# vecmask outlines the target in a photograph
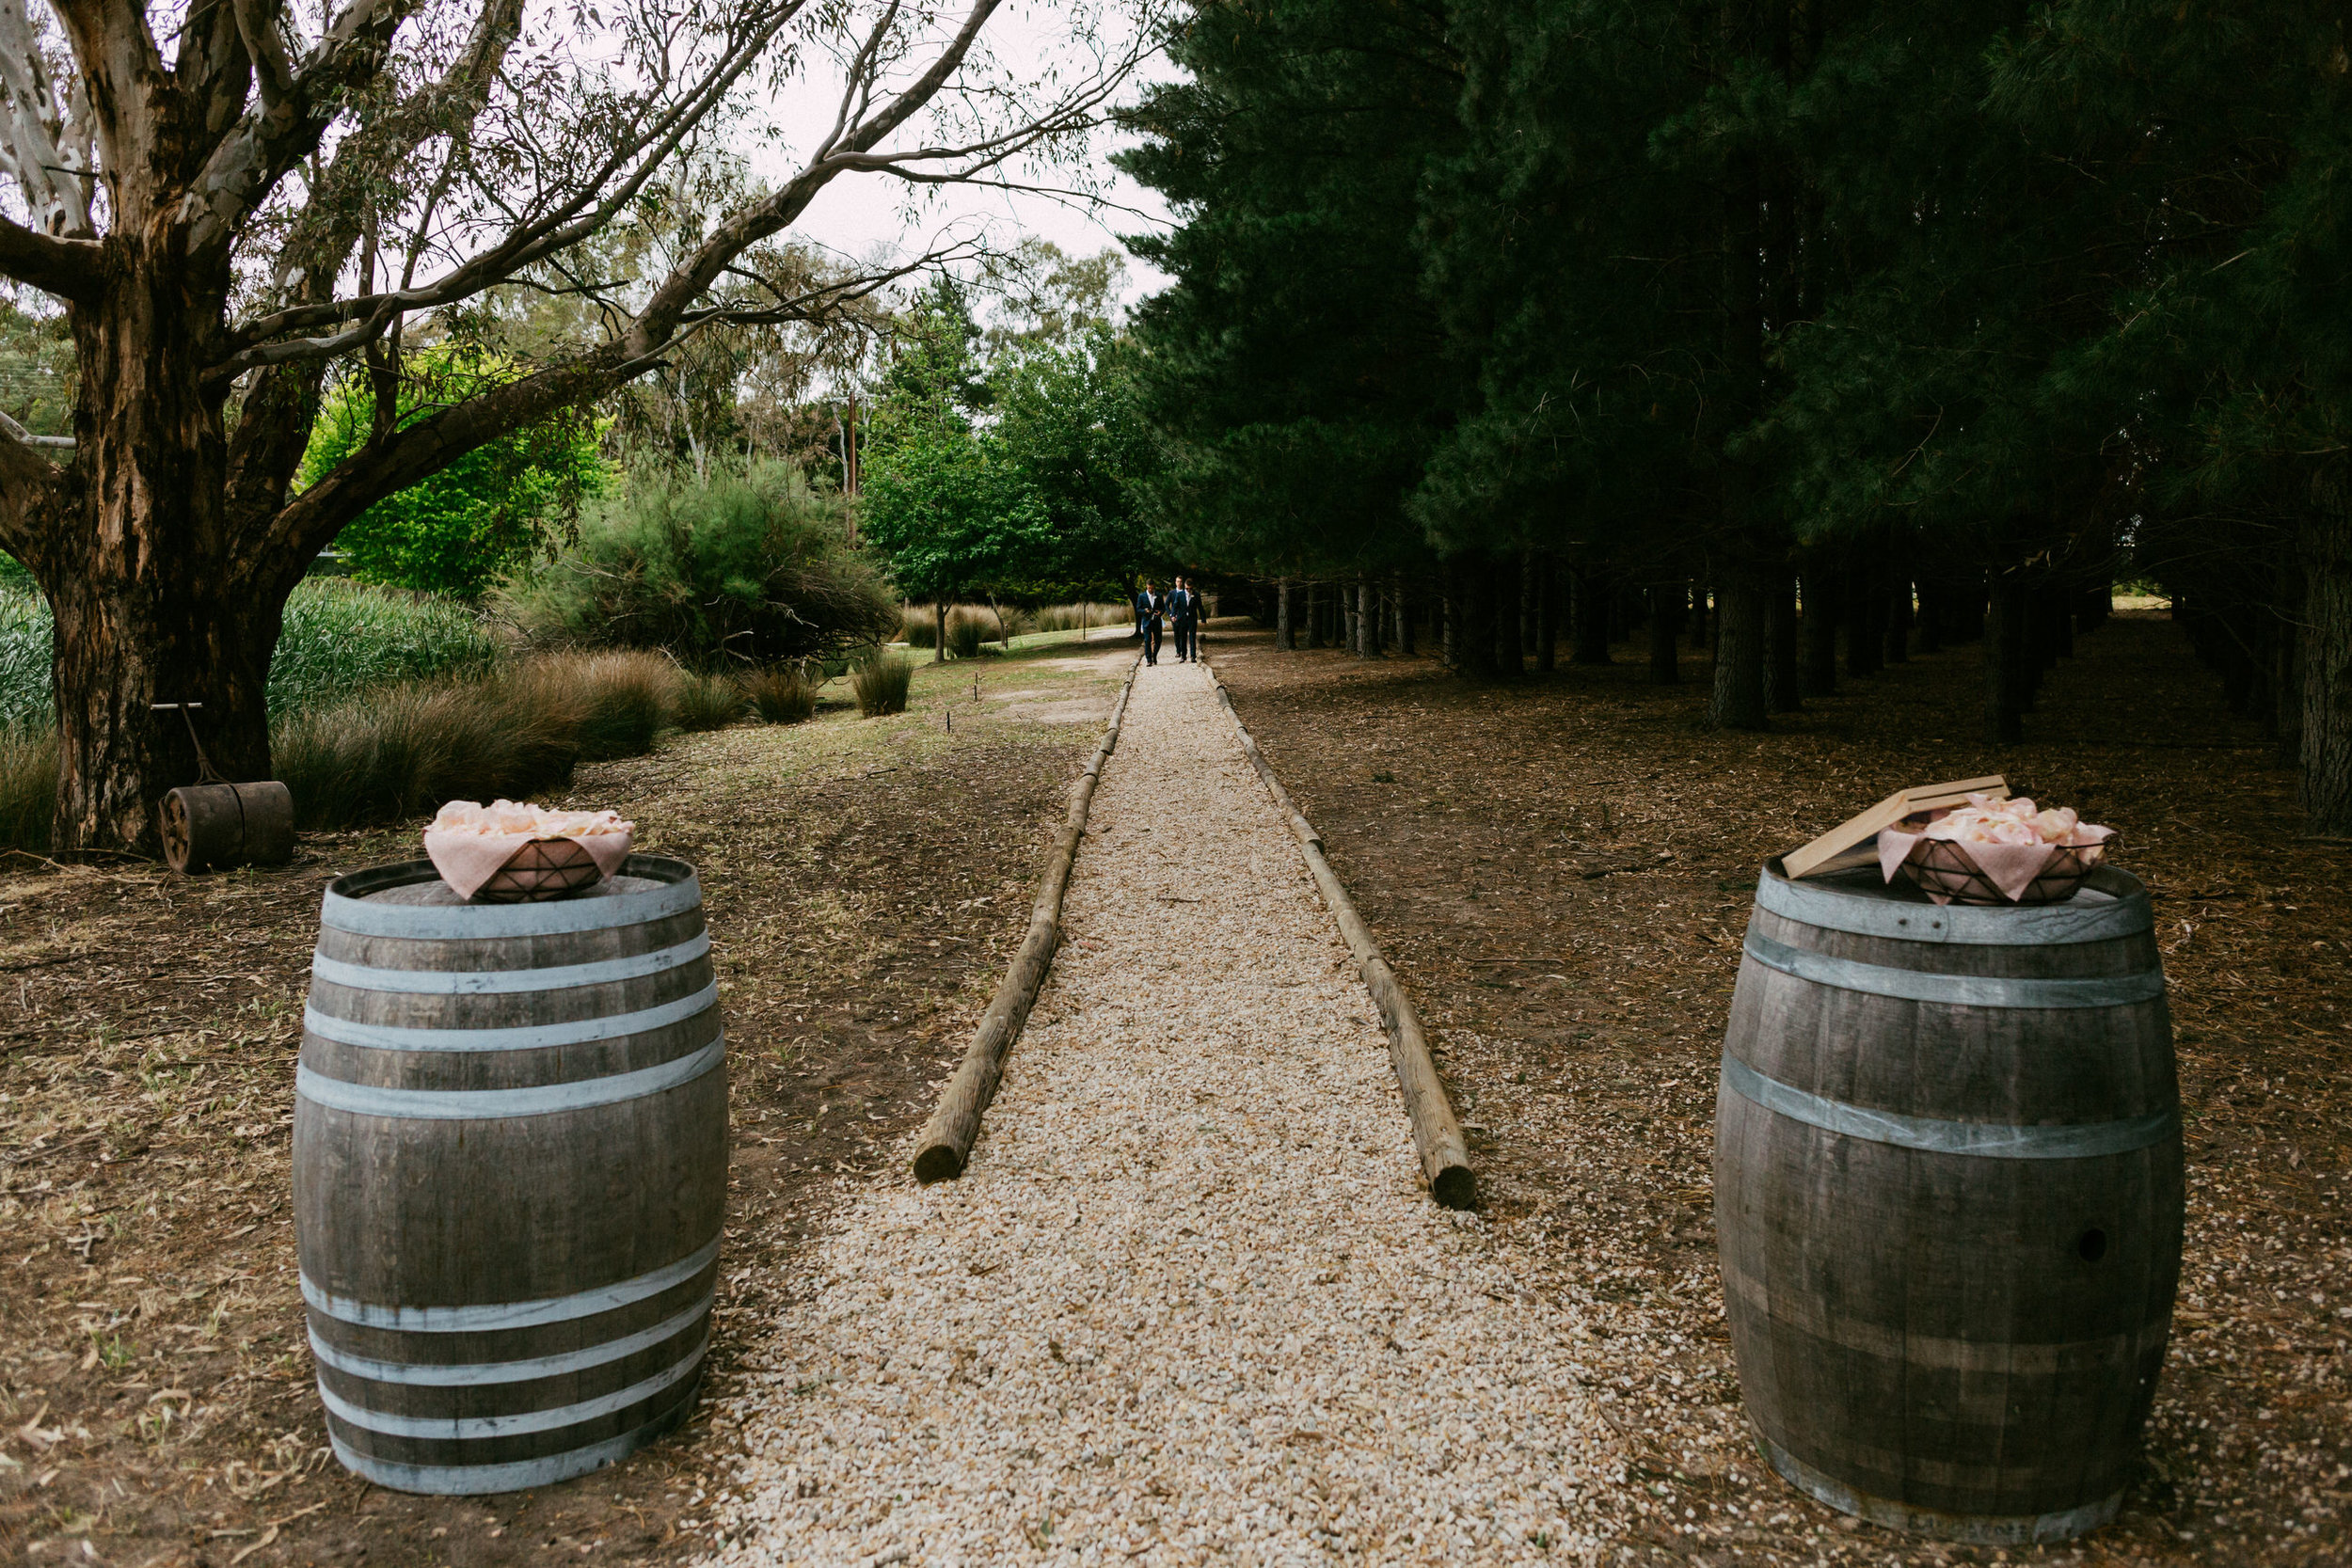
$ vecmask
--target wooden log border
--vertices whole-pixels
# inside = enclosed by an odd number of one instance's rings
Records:
[[[1465,1211],[1476,1206],[1475,1179],[1465,1139],[1435,1065],[1424,1028],[1415,1008],[1329,864],[1319,834],[1295,805],[1242,721],[1225,686],[1213,674],[1219,701],[1232,721],[1241,745],[1301,847],[1306,864],[1357,960],[1360,976],[1378,1009],[1389,1037],[1392,1065],[1403,1094],[1422,1166],[1433,1197],[1444,1207]]]
[[[913,1160],[913,1173],[922,1184],[959,1178],[965,1170],[982,1117],[1001,1082],[1005,1058],[1022,1032],[1057,948],[1064,897],[1103,767],[1113,754],[1142,654],[1136,654],[1100,743],[1071,788],[1069,809],[1041,877],[1025,939],[978,1022],[965,1054],[945,1088]]]

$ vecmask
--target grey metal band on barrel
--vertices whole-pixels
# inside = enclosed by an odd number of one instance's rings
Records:
[[[353,1354],[325,1341],[313,1326],[308,1332],[315,1360],[336,1370],[371,1381],[414,1386],[452,1387],[500,1385],[575,1373],[619,1360],[678,1335],[713,1306],[715,1291],[680,1312],[646,1329],[590,1347],[535,1358],[501,1362],[446,1364],[389,1362]]]
[[[529,993],[641,979],[674,970],[708,954],[711,945],[707,929],[681,943],[642,954],[579,964],[486,971],[377,968],[354,964],[314,953],[311,969],[314,978],[358,990],[405,994],[463,995]]]
[[[476,1496],[536,1488],[577,1478],[621,1459],[641,1447],[659,1430],[675,1424],[675,1411],[663,1415],[619,1436],[539,1459],[475,1465],[433,1465],[387,1460],[354,1450],[329,1427],[330,1443],[340,1462],[356,1474],[383,1486],[408,1493],[452,1496]]]
[[[1919,1117],[1857,1106],[1800,1089],[1770,1077],[1727,1052],[1722,1061],[1721,1085],[1764,1109],[1832,1132],[1874,1142],[1931,1152],[2000,1159],[2065,1159],[2111,1155],[2151,1147],[2178,1133],[2178,1112],[2169,1109],[2135,1118],[2099,1123],[2020,1126]]]
[[[699,879],[690,876],[681,881],[647,891],[543,902],[499,905],[424,906],[347,897],[328,890],[323,897],[322,926],[352,935],[440,941],[560,935],[657,921],[700,907]]]
[[[440,1090],[383,1087],[327,1077],[298,1064],[296,1075],[296,1095],[325,1108],[357,1115],[410,1119],[487,1119],[556,1114],[641,1098],[679,1086],[719,1067],[723,1057],[723,1034],[698,1051],[668,1062],[632,1071],[527,1087],[488,1090]]]
[[[718,1003],[716,979],[692,995],[648,1008],[560,1023],[472,1029],[394,1026],[358,1022],[321,1012],[314,1005],[306,1004],[303,1027],[324,1039],[362,1049],[429,1052],[497,1052],[542,1049],[592,1043],[652,1031],[683,1022]]]
[[[1764,967],[1832,988],[1917,1002],[1999,1008],[2079,1008],[2113,1006],[2156,1000],[2164,994],[2164,978],[2159,969],[2122,975],[2059,979],[2026,979],[1928,973],[1864,962],[1798,948],[1749,931],[1743,950]]]
[[[306,1274],[299,1275],[300,1290],[309,1307],[337,1321],[361,1327],[427,1333],[464,1333],[503,1331],[572,1321],[614,1310],[661,1293],[708,1268],[718,1256],[721,1241],[716,1238],[691,1255],[645,1273],[567,1295],[515,1303],[422,1307],[384,1306],[334,1295],[316,1286]]]
[[[1857,895],[1829,884],[1792,881],[1767,871],[1760,876],[1756,895],[1758,906],[1775,914],[1817,927],[1892,940],[1975,945],[2061,945],[2137,936],[2153,929],[2152,907],[2144,891],[2093,897],[2081,895],[2063,904],[1983,908],[1903,901]]]
[[[675,1364],[626,1388],[572,1404],[509,1415],[480,1417],[432,1417],[387,1414],[355,1404],[329,1390],[322,1377],[316,1383],[326,1410],[349,1424],[389,1436],[429,1440],[480,1440],[557,1430],[591,1420],[644,1402],[692,1374],[708,1349],[709,1335],[707,1329],[691,1352]]]
[[[1924,1509],[1863,1494],[1798,1459],[1758,1430],[1754,1434],[1768,1462],[1792,1485],[1840,1512],[1892,1528],[1975,1544],[2017,1545],[2070,1540],[2105,1525],[2118,1513],[2122,1491],[2075,1508],[2040,1515],[1968,1515]]]

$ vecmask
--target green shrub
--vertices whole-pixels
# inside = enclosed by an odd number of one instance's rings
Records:
[[[796,724],[813,717],[817,704],[817,689],[799,665],[783,665],[762,670],[743,678],[742,694],[761,719],[771,723]]]
[[[992,616],[971,607],[960,606],[950,611],[946,626],[946,645],[951,657],[969,658],[977,656],[983,642],[993,628]]]
[[[900,713],[906,711],[913,670],[912,663],[898,657],[879,653],[859,662],[850,673],[851,689],[862,718],[869,718]]]
[[[696,666],[726,655],[765,662],[832,654],[876,641],[898,629],[899,613],[871,562],[848,541],[845,506],[835,498],[816,495],[796,469],[765,464],[700,483],[683,476],[638,475],[624,494],[607,499],[583,515],[576,547],[507,586],[502,604],[533,641],[554,645],[661,648]]]
[[[680,673],[673,699],[672,719],[678,728],[690,732],[706,732],[724,727],[741,717],[746,703],[742,689],[723,676]]]
[[[43,853],[50,847],[57,784],[58,764],[57,736],[54,731],[0,733],[0,846]]]

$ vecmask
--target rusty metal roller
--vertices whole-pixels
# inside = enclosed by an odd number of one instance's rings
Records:
[[[179,710],[188,726],[200,767],[198,783],[170,789],[159,805],[160,830],[166,861],[173,870],[187,874],[245,864],[281,864],[291,858],[294,843],[291,792],[279,782],[230,783],[216,772],[197,737],[190,711],[202,704],[153,704],[155,711]]]

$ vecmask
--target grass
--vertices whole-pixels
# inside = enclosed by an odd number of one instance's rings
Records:
[[[818,691],[798,665],[785,664],[758,671],[745,677],[741,684],[742,696],[761,719],[771,723],[791,724],[808,721],[817,710]]]
[[[1125,626],[1132,620],[1132,612],[1125,605],[1089,601],[1042,607],[1034,615],[1034,630],[1041,632],[1056,632],[1090,629],[1107,626]]]
[[[913,673],[913,663],[891,654],[878,652],[875,656],[858,664],[850,673],[850,685],[861,717],[871,718],[901,713],[906,711]]]
[[[660,729],[674,721],[686,679],[664,657],[646,652],[547,655],[518,660],[482,679],[396,687],[342,705],[308,712],[278,727],[272,738],[277,775],[293,793],[299,829],[331,829],[426,815],[450,800],[523,799],[563,785],[580,762],[642,754],[652,750]]]
[[[946,627],[946,649],[952,658],[968,658],[977,657],[987,633],[991,618],[968,606],[958,606],[949,612]]]
[[[58,744],[55,730],[29,732],[14,731],[0,734],[0,846],[44,853],[49,850],[57,784]]]
[[[284,720],[311,707],[338,703],[369,689],[402,682],[484,673],[498,662],[502,649],[471,609],[453,601],[337,578],[307,578],[289,598],[281,636],[271,664],[268,691],[272,719]]]
[[[681,730],[699,733],[723,728],[741,716],[744,705],[744,696],[735,684],[720,676],[680,672],[677,679],[673,709],[675,724]]]

